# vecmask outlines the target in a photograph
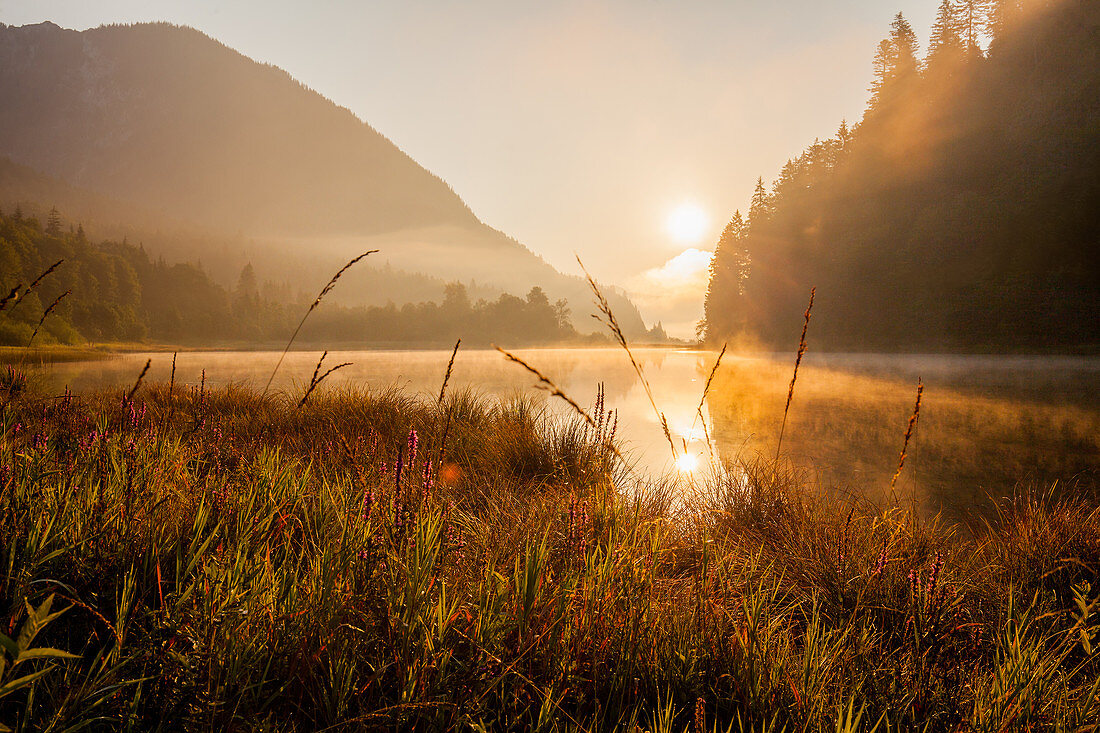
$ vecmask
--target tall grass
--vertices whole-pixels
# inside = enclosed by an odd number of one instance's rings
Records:
[[[919,377],[918,380],[915,403],[913,411],[909,419],[904,437],[903,444],[899,457],[898,464],[890,482],[890,491],[892,496],[897,482],[900,477],[907,455],[909,444],[912,437],[919,418],[921,401],[923,390],[923,382]]]
[[[134,397],[140,388],[151,366],[152,359],[151,358],[146,361],[133,386],[126,395],[124,399],[124,403],[132,403],[134,398]],[[171,382],[169,390],[171,393]]]
[[[459,390],[439,400],[396,391],[319,390],[299,409],[294,399],[234,387],[204,388],[148,384],[130,400],[121,390],[56,399],[25,390],[5,396],[0,411],[0,630],[9,640],[53,596],[66,616],[39,629],[32,646],[74,654],[77,659],[25,658],[17,673],[39,676],[0,698],[0,722],[16,730],[664,730],[974,730],[1092,730],[1100,716],[1100,513],[1088,501],[1023,490],[973,533],[938,521],[916,521],[902,508],[878,512],[822,499],[791,470],[764,459],[734,461],[684,487],[665,479],[616,479],[605,425],[597,432],[583,418],[559,419],[529,400],[487,400]],[[602,405],[584,410],[597,424],[608,422]]]
[[[317,363],[309,384],[297,406],[300,409],[305,405],[309,398],[325,379],[333,373],[339,370],[352,365],[350,362],[341,363],[328,369],[322,373],[321,369],[324,361],[329,351],[325,350],[322,354]]]
[[[703,408],[706,404],[707,397],[710,393],[711,387],[715,377],[719,370],[723,358],[726,352],[728,344],[724,342],[712,368],[709,373],[700,397],[699,403],[693,416],[693,420],[689,432],[693,430],[697,422],[701,425],[703,431],[708,451],[708,455],[713,462],[715,455],[714,450],[706,424],[706,419],[703,413]]]
[[[447,365],[437,401],[438,404],[442,404],[445,396],[447,386],[450,380],[457,353],[461,343],[461,339],[457,339]]]
[[[666,417],[657,405],[651,388],[642,368],[636,359],[623,331],[612,311],[609,303],[596,282],[589,273],[578,256],[577,260],[594,295],[594,303],[599,311],[599,315],[593,314],[594,318],[608,329],[627,356],[646,394],[648,400],[660,424],[671,451],[672,458],[676,459],[678,454],[668,426]]]
[[[797,380],[799,367],[807,348],[807,333],[812,311],[816,288],[811,288],[808,306],[804,314],[804,321],[801,333],[791,380],[788,390],[784,409],[782,422],[776,446],[775,461],[779,460],[782,442]]]
[[[57,296],[44,311],[39,321],[36,325],[26,345],[28,349],[32,346],[34,340],[46,319],[61,302],[66,297],[73,292],[69,289]]]
[[[367,256],[378,252],[378,250],[370,250],[353,258],[332,276],[316,297],[291,335],[263,390],[266,394],[287,353],[293,344],[308,317],[321,303],[324,298],[335,286],[345,272]]]

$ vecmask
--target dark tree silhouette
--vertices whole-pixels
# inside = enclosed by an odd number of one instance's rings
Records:
[[[716,247],[702,330],[716,344],[740,330],[778,346],[801,310],[805,290],[818,285],[817,338],[824,349],[1078,350],[1100,347],[1100,117],[1100,4],[1092,0],[1030,0],[1022,10],[1019,2],[942,4],[933,32],[926,69],[917,68],[915,43],[905,19],[897,15],[876,57],[874,94],[862,121],[852,129],[844,124],[832,139],[816,141],[782,168],[770,192],[758,179],[745,231],[734,248],[729,226]],[[736,276],[735,251],[746,251],[747,278]],[[964,43],[989,43],[967,54]]]

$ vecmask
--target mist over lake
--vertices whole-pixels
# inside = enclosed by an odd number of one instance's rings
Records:
[[[886,490],[897,463],[918,377],[924,380],[921,417],[896,494],[903,501],[915,500],[927,512],[943,511],[957,517],[984,511],[992,498],[1010,495],[1023,484],[1061,491],[1097,487],[1100,468],[1100,357],[837,354],[809,354],[802,366],[782,453],[819,490],[843,500],[856,496],[884,506],[895,500]],[[547,348],[516,351],[583,406],[592,406],[598,384],[603,384],[607,408],[617,411],[622,451],[636,468],[655,477],[675,470],[666,439],[633,368],[620,349]],[[791,357],[781,354],[725,355],[703,409],[718,457],[725,462],[773,456],[791,370]],[[676,444],[707,462],[709,457],[703,425],[695,411],[717,355],[688,349],[640,348],[635,351]],[[360,350],[329,352],[326,364],[352,363],[331,376],[322,389],[337,390],[344,386],[406,390],[428,401],[437,398],[451,350]],[[565,403],[534,387],[534,379],[493,350],[459,350],[448,390],[469,390],[505,401],[522,394],[565,420],[576,418]],[[171,352],[120,354],[105,360],[43,364],[40,377],[55,393],[67,386],[78,392],[131,386],[147,360],[152,360],[147,380],[166,382],[171,374]],[[204,373],[207,386],[263,387],[280,353],[251,351],[178,353],[175,378],[178,385],[199,385]],[[297,350],[288,354],[270,389],[296,399],[308,385],[319,353]]]

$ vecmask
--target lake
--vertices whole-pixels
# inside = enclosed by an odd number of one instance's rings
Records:
[[[808,353],[800,369],[782,445],[783,455],[820,489],[884,503],[914,405],[918,375],[924,384],[919,420],[895,494],[915,500],[927,510],[967,515],[993,497],[1009,495],[1018,482],[1096,491],[1100,481],[1100,357],[1062,357],[816,354]],[[550,348],[515,351],[582,405],[590,407],[602,383],[608,408],[619,410],[619,438],[640,472],[657,473],[674,470],[668,445],[644,389],[624,353],[620,349]],[[793,365],[792,355],[725,355],[702,410],[709,436],[723,460],[774,456]],[[697,414],[701,393],[718,354],[687,349],[639,348],[635,352],[679,450],[706,458],[705,434]],[[353,363],[329,377],[323,389],[353,384],[377,390],[397,385],[433,400],[439,392],[450,350],[368,350],[330,352],[325,365]],[[153,362],[146,380],[169,380],[172,353],[129,353],[103,360],[45,364],[36,370],[47,389],[59,392],[69,385],[76,393],[105,386],[131,386],[148,358]],[[470,388],[492,397],[528,393],[562,415],[569,411],[563,403],[534,388],[535,378],[494,350],[470,350],[459,350],[448,390]],[[277,352],[179,352],[176,367],[176,383],[198,384],[204,372],[208,385],[247,384],[262,388],[279,356]],[[309,381],[320,352],[289,352],[271,388],[298,395]]]

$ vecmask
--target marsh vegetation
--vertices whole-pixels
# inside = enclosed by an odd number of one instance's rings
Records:
[[[264,396],[252,388],[177,380],[94,390],[82,396],[39,392],[11,368],[4,378],[0,489],[0,592],[10,638],[47,599],[65,615],[42,628],[32,647],[62,650],[75,658],[28,660],[4,673],[5,684],[32,668],[43,675],[0,699],[0,721],[19,730],[93,728],[220,730],[417,729],[659,730],[1087,729],[1100,713],[1099,514],[1084,488],[1022,483],[990,504],[989,523],[963,527],[906,505],[878,507],[820,491],[786,454],[778,461],[744,452],[696,473],[654,477],[626,467],[611,447],[622,440],[612,397],[601,389],[586,421],[527,396],[480,395],[453,382],[442,397],[406,389],[325,385],[300,404],[304,384]],[[806,428],[799,392],[792,408],[788,445]],[[892,431],[897,451],[904,428],[904,410]],[[747,362],[720,379],[741,378]],[[705,380],[707,360],[692,365]],[[798,388],[814,383],[807,368]]]

